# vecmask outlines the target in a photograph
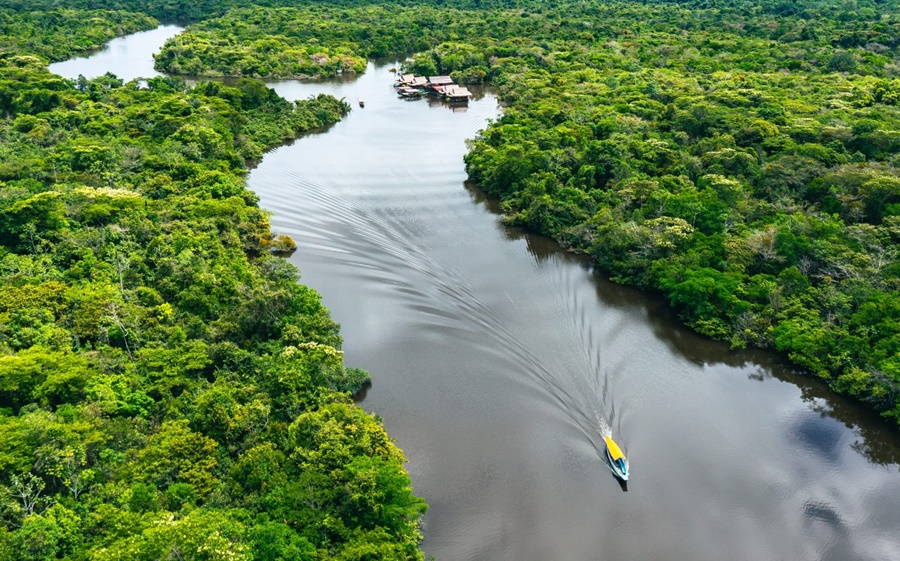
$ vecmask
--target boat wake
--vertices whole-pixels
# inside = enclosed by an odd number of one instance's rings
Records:
[[[395,317],[403,316],[402,325],[416,325],[416,335],[445,347],[465,348],[471,356],[483,357],[477,372],[534,388],[549,409],[559,410],[577,431],[573,438],[590,443],[599,458],[606,459],[605,435],[622,436],[610,386],[620,368],[603,355],[603,349],[621,336],[614,321],[598,327],[595,317],[598,304],[595,284],[585,281],[586,269],[574,263],[558,266],[551,261],[570,258],[557,252],[547,255],[532,252],[533,260],[519,269],[491,275],[502,259],[479,260],[477,252],[466,253],[465,245],[474,236],[460,215],[467,213],[472,201],[459,195],[457,186],[410,181],[412,175],[447,176],[459,165],[456,156],[438,158],[417,135],[399,135],[401,139],[416,138],[402,166],[383,166],[384,152],[381,145],[359,148],[354,158],[378,161],[379,166],[335,166],[327,151],[343,152],[332,144],[344,140],[338,135],[348,123],[341,123],[336,130],[310,144],[305,138],[266,156],[266,172],[255,171],[250,184],[260,195],[264,206],[278,210],[273,223],[300,242],[304,264],[318,269],[322,282],[355,282],[384,305],[388,301]],[[295,160],[297,151],[303,151],[306,166],[298,170]],[[476,125],[458,120],[445,123],[467,129]],[[507,290],[510,274],[517,278],[517,288]],[[313,180],[317,166],[328,181]],[[540,325],[541,329],[521,330],[519,325]],[[526,298],[540,300],[550,305],[535,306]],[[447,239],[461,240],[448,246]]]
[[[599,414],[595,410],[596,419],[598,426],[598,432],[603,439],[612,435],[612,431],[608,424],[606,423],[604,419],[599,416]]]
[[[611,384],[613,365],[603,365],[602,347],[605,334],[593,333],[583,307],[596,305],[577,293],[580,282],[575,278],[553,278],[542,273],[538,265],[536,291],[539,296],[555,302],[554,316],[548,325],[549,341],[536,341],[510,326],[529,323],[530,308],[508,295],[485,292],[470,284],[466,270],[437,261],[423,238],[427,238],[428,226],[411,220],[403,205],[371,209],[354,197],[341,198],[331,195],[319,186],[305,184],[303,194],[316,200],[314,205],[293,204],[306,227],[307,250],[325,255],[329,262],[355,270],[352,274],[390,290],[383,298],[395,298],[397,306],[411,311],[410,320],[442,340],[452,339],[470,349],[493,357],[494,365],[504,365],[490,373],[510,377],[510,382],[536,386],[545,400],[567,417],[600,459],[609,466],[604,438],[613,434],[622,435]],[[326,210],[314,217],[305,206]],[[329,223],[338,218],[342,227]],[[569,267],[583,275],[583,270]],[[567,269],[549,267],[543,270]]]
[[[557,304],[565,323],[569,328],[568,340],[578,348],[573,349],[570,370],[573,374],[566,379],[562,378],[554,380],[547,385],[552,392],[562,397],[561,401],[566,403],[569,414],[584,431],[587,438],[593,445],[598,456],[614,474],[621,478],[623,473],[615,469],[610,461],[607,440],[611,440],[614,433],[619,437],[623,435],[619,401],[614,394],[614,387],[616,365],[605,364],[603,349],[607,345],[614,345],[620,331],[613,326],[602,333],[594,333],[595,322],[589,320],[587,310],[595,308],[596,302],[590,301],[596,293],[579,290],[580,284],[574,279],[564,276],[553,280],[557,288],[551,292],[559,296]],[[623,456],[624,474],[628,473],[628,461],[625,457],[625,448],[613,443]],[[555,271],[565,271],[558,267]]]

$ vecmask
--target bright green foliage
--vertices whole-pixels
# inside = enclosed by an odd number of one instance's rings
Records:
[[[243,76],[276,78],[323,77],[365,71],[366,58],[409,52],[430,47],[443,32],[439,29],[431,29],[435,21],[445,19],[446,12],[423,7],[400,9],[396,6],[369,6],[350,11],[314,3],[303,9],[267,9],[256,7],[234,9],[221,18],[206,21],[190,27],[188,31],[169,40],[155,59],[156,69],[177,74],[213,76]]]
[[[314,291],[297,283],[298,270],[272,253],[281,246],[243,181],[247,162],[279,142],[338,121],[350,107],[328,95],[289,103],[257,81],[243,79],[231,85],[203,83],[191,88],[171,77],[126,83],[112,76],[68,81],[48,73],[42,61],[26,52],[0,57],[0,105],[9,125],[0,129],[0,561],[64,559],[133,560],[168,559],[306,561],[384,553],[384,559],[420,560],[418,522],[425,504],[413,495],[401,455],[375,419],[351,404],[350,396],[369,380],[366,373],[344,366],[339,331]],[[301,453],[292,425],[328,415],[337,445],[352,451],[327,469],[305,469],[295,460]],[[27,32],[50,42],[59,26],[80,17],[85,27],[73,26],[73,33],[101,37],[127,20],[124,14],[50,12],[44,28],[37,13],[9,14]],[[331,454],[331,441],[302,441],[302,454]],[[26,49],[25,35],[7,48]],[[309,504],[311,494],[329,499]]]
[[[96,10],[88,11],[69,9],[60,9],[58,2],[51,6],[39,6],[31,2],[23,2],[19,5],[10,6],[11,2],[1,2],[0,7],[0,51],[7,54],[22,52],[39,56],[52,62],[63,60],[77,53],[100,48],[109,40],[119,36],[156,27],[158,22],[147,15],[117,11],[122,7],[112,7],[108,10]],[[24,8],[21,12],[15,13],[20,8]],[[135,12],[145,11],[138,8]]]
[[[25,518],[20,529],[11,538],[8,545],[18,559],[22,561],[44,561],[48,559],[64,558],[75,553],[82,540],[79,530],[81,520],[74,512],[59,504],[55,504],[43,514],[33,514]]]
[[[33,346],[14,355],[0,356],[0,398],[2,402],[16,408],[31,403],[36,403],[46,406],[57,406],[63,403],[78,403],[83,399],[85,386],[93,374],[88,362],[83,356],[70,352],[62,353],[37,346]]]
[[[216,441],[190,430],[185,421],[165,422],[157,432],[149,438],[146,446],[137,452],[131,468],[135,480],[153,484],[157,489],[166,489],[178,484],[189,485],[200,499],[205,498],[217,484],[214,474],[218,465]]]
[[[179,517],[167,512],[140,520],[141,527],[104,547],[94,549],[90,552],[91,558],[100,561],[154,561],[162,559],[188,559],[200,561],[254,561],[252,550],[247,541],[247,527],[237,517],[246,517],[246,513],[230,511],[226,509],[198,509]]]
[[[508,221],[554,237],[573,250],[589,253],[616,280],[663,292],[691,326],[712,337],[783,351],[797,363],[893,417],[900,394],[897,346],[900,326],[889,320],[900,283],[900,177],[894,169],[900,144],[899,71],[890,53],[900,44],[900,23],[895,4],[831,0],[800,6],[777,2],[638,2],[553,6],[525,3],[515,9],[415,6],[245,8],[195,26],[164,49],[163,67],[182,72],[190,60],[191,71],[231,74],[292,75],[301,71],[284,65],[279,53],[293,52],[309,61],[318,48],[321,71],[303,73],[332,76],[339,68],[328,57],[337,52],[367,55],[418,51],[404,66],[420,74],[450,74],[468,81],[492,80],[507,106],[503,116],[476,138],[466,159],[469,175],[488,193],[502,198]],[[374,37],[388,41],[387,50],[373,44]],[[429,43],[426,51],[408,37]]]
[[[403,456],[377,422],[358,408],[345,403],[333,403],[300,415],[287,431],[287,446],[285,452],[266,442],[246,452],[233,466],[231,476],[240,483],[240,495],[246,509],[263,509],[274,520],[283,520],[287,526],[270,522],[264,525],[266,534],[276,534],[281,547],[298,551],[297,558],[304,559],[306,543],[320,549],[330,542],[344,544],[336,549],[328,547],[337,558],[353,558],[357,551],[379,551],[389,555],[384,559],[412,559],[418,556],[415,546],[420,537],[417,528],[410,521],[418,519],[425,510],[425,502],[411,494],[408,477],[402,468]],[[287,528],[294,528],[298,533],[289,532]]]

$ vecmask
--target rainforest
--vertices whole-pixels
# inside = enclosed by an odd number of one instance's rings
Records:
[[[282,258],[295,243],[274,231],[244,177],[268,149],[339,122],[352,108],[327,94],[288,102],[259,80],[360,75],[374,56],[405,59],[403,70],[425,75],[448,74],[461,83],[487,83],[499,93],[504,112],[469,143],[464,165],[471,180],[501,204],[505,222],[553,238],[570,251],[582,253],[612,280],[662,295],[693,330],[733,347],[769,349],[900,427],[900,52],[900,10],[894,0],[575,2],[378,2],[74,0],[0,1],[0,254],[0,560],[92,559],[419,560],[424,500],[414,495],[401,452],[375,417],[352,403],[370,376],[344,364],[341,331],[314,290],[298,283],[299,271]],[[161,20],[191,24],[155,57],[164,76],[126,83],[112,75],[71,81],[49,73],[46,64],[99,48],[110,38],[156,27]],[[190,86],[178,76],[210,78]]]
[[[205,83],[189,88],[179,79],[157,78],[127,84],[113,76],[70,81],[48,73],[46,63],[119,34],[157,25],[150,17],[109,12],[63,11],[19,14],[4,11],[6,47],[0,68],[0,104],[7,123],[0,135],[0,350],[0,560],[84,559],[417,559],[422,500],[412,495],[402,455],[376,419],[354,406],[349,396],[369,381],[366,372],[344,366],[338,328],[314,291],[297,283],[298,271],[274,253],[291,250],[292,240],[272,234],[267,217],[243,183],[247,165],[267,148],[342,119],[350,106],[328,95],[291,103],[250,78],[233,84]],[[68,27],[74,41],[57,41],[61,26]]]
[[[900,69],[892,54],[900,41],[900,17],[891,3],[822,1],[800,7],[782,2],[720,2],[524,4],[514,8],[464,8],[380,5],[240,8],[192,27],[166,45],[155,61],[160,70],[177,73],[262,77],[329,76],[360,71],[366,57],[411,54],[405,69],[423,75],[448,74],[463,83],[491,82],[507,106],[503,115],[474,140],[465,161],[470,176],[488,193],[501,199],[509,222],[555,238],[572,250],[586,253],[615,280],[662,293],[694,330],[737,347],[762,347],[785,353],[797,366],[827,380],[834,390],[856,397],[900,425],[900,252],[900,179],[895,168],[900,139]]]

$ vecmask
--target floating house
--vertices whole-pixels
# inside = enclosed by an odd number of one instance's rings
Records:
[[[427,78],[427,85],[426,89],[431,93],[440,94],[442,88],[446,86],[453,85],[453,80],[448,76],[432,76]]]
[[[456,85],[450,76],[434,76],[426,77],[409,74],[401,74],[395,85],[400,96],[406,98],[414,98],[424,93],[452,102],[466,102],[471,98],[471,94],[467,88]]]
[[[451,102],[468,102],[472,94],[471,94],[467,88],[453,84],[443,87],[441,94],[444,99]]]
[[[403,87],[398,89],[400,97],[409,98],[413,98],[418,97],[422,95],[422,90],[417,88],[409,87]]]
[[[416,76],[412,74],[403,74],[398,79],[395,85],[398,88],[425,88],[427,85],[427,78],[423,76]]]
[[[452,85],[454,80],[449,76],[432,76],[428,78],[428,84],[431,86],[439,86]]]

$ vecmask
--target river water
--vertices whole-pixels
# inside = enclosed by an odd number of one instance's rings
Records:
[[[343,329],[347,364],[370,371],[374,382],[360,404],[383,418],[386,428],[407,455],[413,485],[431,506],[425,517],[423,549],[439,561],[720,560],[900,560],[900,433],[854,403],[831,395],[821,383],[793,373],[769,353],[730,350],[682,328],[661,301],[602,279],[583,259],[560,252],[551,241],[502,226],[493,204],[465,182],[464,143],[500,113],[496,98],[486,92],[461,109],[426,100],[397,100],[388,64],[370,64],[364,76],[326,83],[272,82],[279,94],[296,100],[325,91],[354,103],[352,114],[331,128],[270,151],[249,176],[249,186],[271,212],[274,230],[294,237],[300,248],[291,258],[302,270],[303,282],[317,289]],[[607,470],[598,429],[608,425],[630,459],[632,478],[627,488]],[[139,34],[115,41],[115,53],[131,64],[147,60],[158,47]],[[104,52],[67,63],[66,76],[100,74],[119,65],[107,58],[100,69],[91,62],[115,54]]]

